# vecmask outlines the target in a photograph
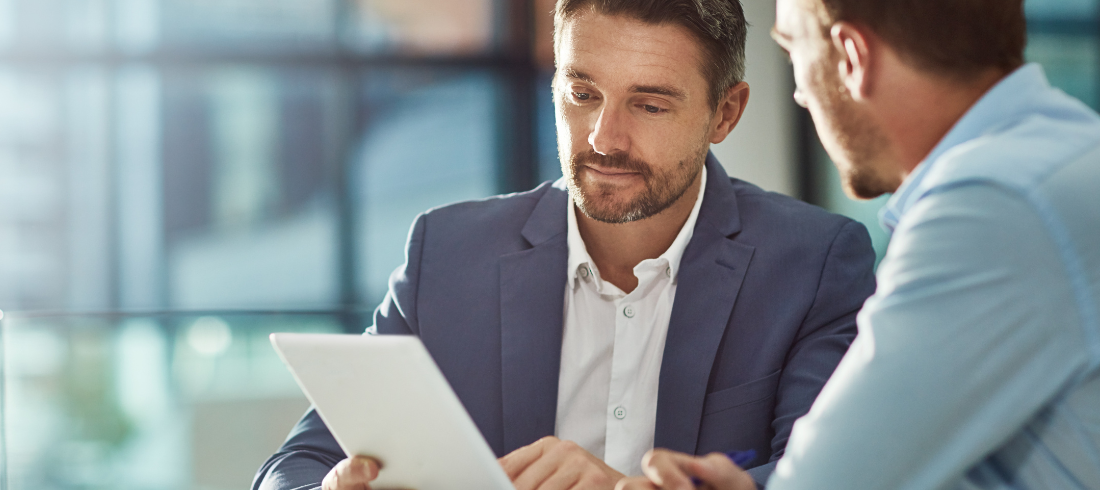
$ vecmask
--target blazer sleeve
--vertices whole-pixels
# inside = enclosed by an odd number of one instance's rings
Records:
[[[774,418],[772,424],[775,435],[772,440],[772,453],[769,463],[747,470],[761,488],[774,470],[776,463],[784,453],[794,422],[806,413],[850,346],[857,333],[856,316],[866,299],[874,293],[876,285],[874,271],[875,254],[866,228],[858,222],[848,221],[834,236],[823,264],[814,300],[788,353],[779,383]]]
[[[345,455],[315,409],[311,407],[292,430],[287,439],[275,454],[268,459],[258,471],[252,483],[252,490],[299,490],[319,488],[324,477]],[[419,332],[416,316],[417,283],[422,255],[426,216],[422,214],[414,222],[407,242],[405,263],[394,271],[390,278],[388,292],[374,314],[374,324],[367,330],[366,334],[415,334]]]

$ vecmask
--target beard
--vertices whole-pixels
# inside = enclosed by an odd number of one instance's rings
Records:
[[[682,197],[701,172],[706,157],[706,145],[702,149],[680,161],[673,168],[663,171],[656,170],[652,165],[623,153],[602,155],[590,150],[575,154],[569,157],[567,178],[571,197],[578,208],[588,217],[604,223],[617,224],[632,222],[653,216],[665,210]],[[622,170],[636,173],[644,183],[644,190],[631,198],[620,197],[621,190],[618,186],[608,183],[589,183],[582,179],[581,172],[585,171],[586,164],[593,164],[601,168]]]
[[[819,113],[813,115],[821,141],[838,170],[843,188],[850,197],[857,199],[872,199],[887,193],[893,193],[901,184],[900,177],[891,175],[888,171],[892,165],[887,137],[869,114],[865,114],[849,95],[839,79],[826,76],[828,69],[817,69],[814,78],[814,86],[819,88],[816,98],[820,101]],[[822,68],[835,67],[835,62],[831,60],[824,63]]]

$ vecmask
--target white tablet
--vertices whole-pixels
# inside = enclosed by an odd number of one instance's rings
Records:
[[[419,339],[412,336],[383,336],[275,333],[270,336],[271,342],[346,454],[374,456],[384,463],[378,479],[370,485],[375,489],[402,488],[421,490],[449,490],[458,489],[501,490],[514,488],[488,445]]]

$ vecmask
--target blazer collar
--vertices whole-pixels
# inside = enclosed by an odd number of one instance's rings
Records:
[[[736,302],[755,249],[734,239],[742,227],[736,193],[727,174],[710,153],[706,163],[709,175],[705,198],[692,240],[683,256],[678,286],[667,333],[659,382],[656,426],[654,445],[692,454],[696,451],[704,404],[711,372],[722,339],[726,332]]]
[[[742,228],[736,195],[731,185],[729,176],[713,154],[709,151],[705,163],[708,173],[706,195],[701,208],[698,221],[707,223],[715,229],[719,235],[729,237],[739,232]]]
[[[536,205],[521,232],[522,236],[533,246],[538,246],[553,238],[565,241],[567,230],[567,225],[565,212],[568,199],[568,192],[564,178],[558,178],[543,194]]]

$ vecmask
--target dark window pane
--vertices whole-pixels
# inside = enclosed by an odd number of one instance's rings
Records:
[[[562,176],[561,166],[558,152],[556,119],[553,92],[551,85],[553,72],[545,72],[539,78],[537,90],[537,101],[535,106],[537,121],[536,129],[538,141],[537,145],[538,153],[538,181],[556,180]]]
[[[1031,33],[1026,56],[1029,61],[1037,62],[1043,65],[1051,84],[1088,104],[1095,109],[1098,105],[1100,93],[1100,37],[1085,35],[1060,35]]]
[[[1026,13],[1029,18],[1062,18],[1069,19],[1073,18],[1094,16],[1097,14],[1099,2],[1096,0],[1026,0],[1024,4]]]
[[[364,85],[367,123],[360,137],[353,180],[357,190],[359,290],[364,304],[374,306],[386,291],[388,275],[404,261],[404,246],[408,230],[416,215],[432,207],[463,200],[485,197],[495,193],[499,143],[496,130],[501,80],[488,73],[479,71],[415,70],[369,71]]]
[[[217,66],[191,70],[174,70],[166,77],[164,126],[165,210],[171,306],[178,308],[225,308],[258,307],[323,308],[338,305],[338,214],[331,185],[335,154],[327,135],[336,132],[341,107],[353,107],[353,101],[336,101],[338,80],[323,71],[232,66]]]
[[[160,25],[162,26],[165,47],[204,47],[221,51],[239,49],[260,50],[273,52],[331,47],[335,38],[339,9],[342,2],[335,0],[162,0]]]

